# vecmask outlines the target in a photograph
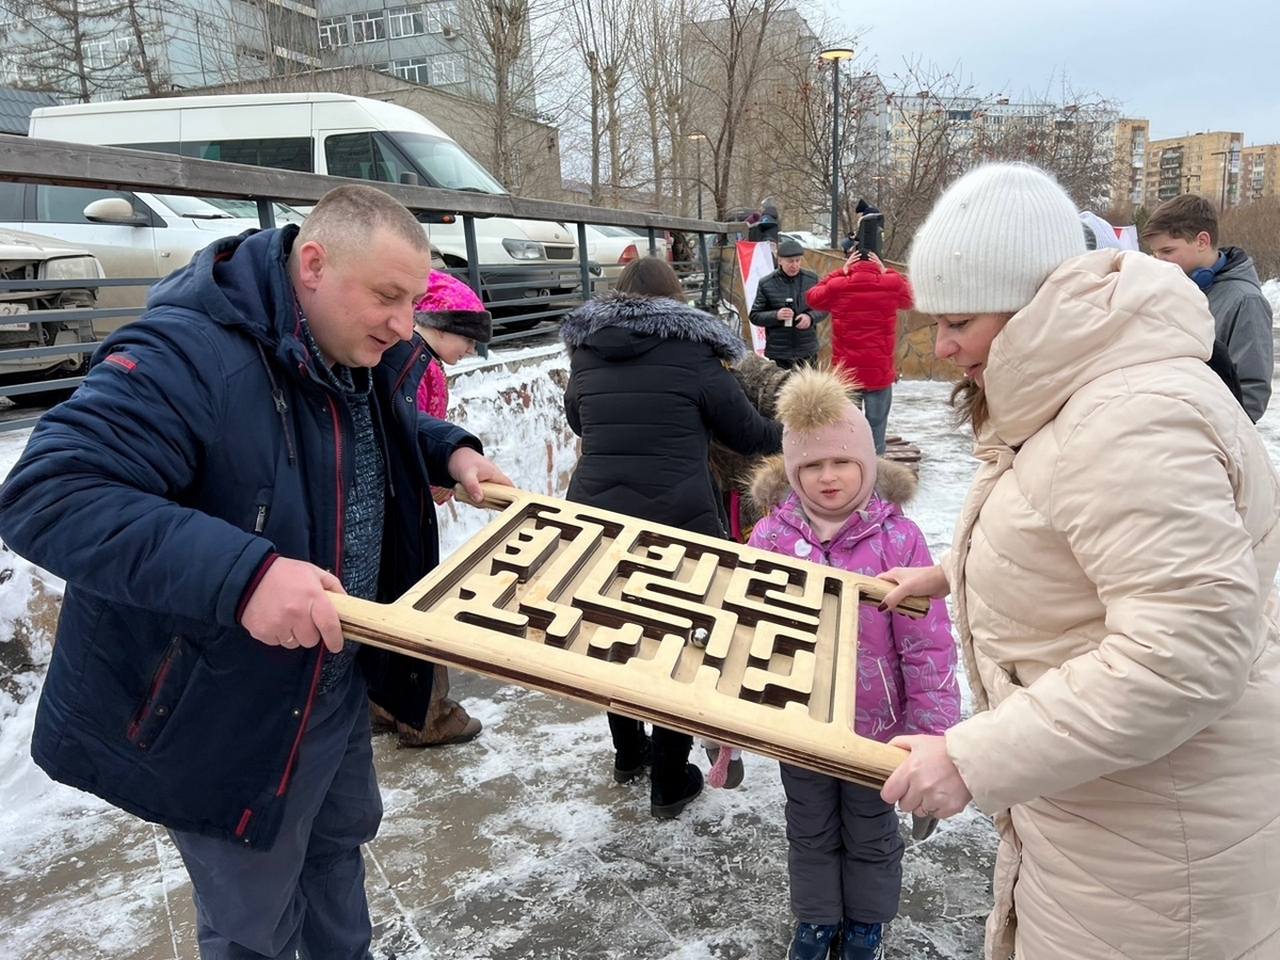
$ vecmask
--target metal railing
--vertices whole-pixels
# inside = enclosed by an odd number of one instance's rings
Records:
[[[495,325],[505,327],[494,340],[503,341],[519,338],[522,326],[548,329],[547,324],[609,286],[606,268],[616,264],[596,264],[588,258],[585,223],[621,226],[639,230],[638,243],[653,255],[662,234],[676,231],[694,239],[692,258],[673,262],[692,301],[713,309],[721,303],[722,259],[709,253],[724,235],[746,232],[744,223],[701,220],[502,195],[486,195],[399,183],[369,182],[399,200],[429,226],[451,215],[461,220],[468,258],[465,266],[446,266],[480,293],[495,314]],[[361,181],[139,151],[0,135],[0,181],[248,200],[255,201],[262,227],[274,226],[274,202],[311,206],[332,188]],[[27,346],[5,347],[0,336],[0,372],[11,361],[88,355],[98,347],[91,321],[133,319],[142,312],[142,304],[135,307],[36,310],[13,317],[9,323],[27,323],[35,334]],[[577,260],[538,260],[517,266],[479,262],[475,220],[494,216],[557,222],[570,227],[578,250]],[[54,400],[68,393],[83,379],[81,371],[0,375],[0,393],[21,405]],[[0,280],[0,294],[30,290],[91,289],[150,285],[157,277],[117,277],[95,280]],[[10,413],[0,416],[0,431],[30,424],[36,417]],[[529,271],[546,271],[548,286],[528,283]],[[78,332],[76,342],[53,342],[59,332],[65,341],[71,326]],[[40,223],[24,221],[24,231],[40,234]],[[508,279],[517,270],[524,279]],[[0,334],[7,320],[0,316]]]

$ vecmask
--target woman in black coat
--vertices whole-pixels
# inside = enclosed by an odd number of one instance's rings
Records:
[[[624,268],[613,293],[587,302],[564,319],[560,335],[571,351],[571,374],[564,400],[569,425],[582,439],[582,453],[567,491],[569,500],[712,536],[727,537],[718,495],[707,464],[711,437],[744,456],[770,454],[781,450],[781,425],[760,416],[726,367],[743,356],[746,348],[739,335],[713,316],[685,305],[679,278],[665,261],[645,257]],[[651,743],[640,722],[609,713],[615,751],[614,779],[621,784],[636,779],[651,760],[651,815],[662,820],[675,817],[702,790],[702,773],[688,761],[692,737],[654,726]]]

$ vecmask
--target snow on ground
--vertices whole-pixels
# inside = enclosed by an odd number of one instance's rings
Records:
[[[781,790],[775,763],[748,754],[746,782],[738,791],[708,791],[677,821],[659,824],[648,818],[646,789],[610,784],[611,753],[603,715],[587,707],[454,671],[454,691],[485,724],[483,736],[468,746],[425,752],[396,750],[390,737],[378,738],[375,754],[387,813],[379,836],[367,850],[376,957],[528,960],[595,955],[614,958],[776,958],[785,955],[790,930]],[[48,640],[34,645],[35,666],[0,684],[0,960],[19,957],[195,960],[190,887],[165,832],[45,777],[30,761],[28,747]],[[541,347],[466,362],[453,380],[453,417],[483,438],[487,450],[521,488],[561,493],[575,459],[559,405],[565,360],[557,347]],[[940,960],[978,955],[987,904],[994,837],[987,820],[970,809],[922,844],[907,843],[902,911],[890,937],[889,957]],[[909,510],[936,554],[947,545],[973,466],[965,433],[950,428],[946,383],[903,382],[896,389],[890,429],[921,446],[920,492]],[[1,559],[14,575],[0,585],[0,644],[11,639],[31,599],[33,577],[55,593],[62,584],[6,552]],[[485,523],[486,514],[453,504],[442,513],[444,548],[450,550]],[[0,475],[6,474],[25,443],[26,433],[0,434]],[[1280,403],[1259,424],[1274,458],[1280,459]]]
[[[1272,279],[1262,283],[1262,291],[1272,306],[1273,318],[1280,317],[1280,279]]]

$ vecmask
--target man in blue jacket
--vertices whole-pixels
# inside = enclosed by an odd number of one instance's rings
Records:
[[[412,330],[412,301],[425,289],[431,254],[421,227],[402,205],[372,187],[354,184],[326,194],[304,223],[220,240],[152,289],[144,316],[118,330],[101,347],[80,390],[41,419],[0,494],[0,534],[11,548],[67,581],[57,640],[37,714],[31,753],[49,775],[168,828],[192,877],[202,958],[367,958],[371,935],[360,846],[374,837],[383,811],[373,770],[365,682],[396,685],[383,657],[343,638],[329,592],[389,601],[422,577],[438,560],[430,484],[508,482],[463,429],[418,414],[414,396],[427,356]]]

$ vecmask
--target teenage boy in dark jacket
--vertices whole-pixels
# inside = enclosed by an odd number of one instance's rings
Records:
[[[803,247],[795,240],[784,240],[778,247],[778,268],[760,281],[749,317],[751,323],[766,329],[765,356],[783,368],[791,368],[801,364],[816,364],[819,347],[815,325],[827,317],[827,313],[809,309],[806,298],[807,292],[819,281],[816,273],[802,267]]]
[[[1269,404],[1274,361],[1271,305],[1262,292],[1252,259],[1238,246],[1218,247],[1218,214],[1208,199],[1192,194],[1183,194],[1162,204],[1145,224],[1141,236],[1156,258],[1177,264],[1204,292],[1215,321],[1216,340],[1225,346],[1241,388],[1241,402],[1250,419],[1257,423]]]
[[[67,581],[61,619],[33,735],[32,756],[49,775],[168,828],[192,878],[201,951],[204,957],[367,957],[371,935],[360,846],[376,834],[382,807],[372,764],[364,675],[355,662],[358,645],[343,638],[329,591],[388,601],[436,564],[437,541],[429,484],[505,482],[472,435],[443,421],[419,416],[414,396],[427,356],[413,335],[412,302],[425,289],[431,254],[421,227],[401,205],[375,188],[352,185],[328,193],[304,223],[220,240],[151,290],[146,313],[105,341],[77,394],[42,418],[0,494],[0,534],[13,549]],[[370,650],[368,669],[380,683],[385,660]]]

